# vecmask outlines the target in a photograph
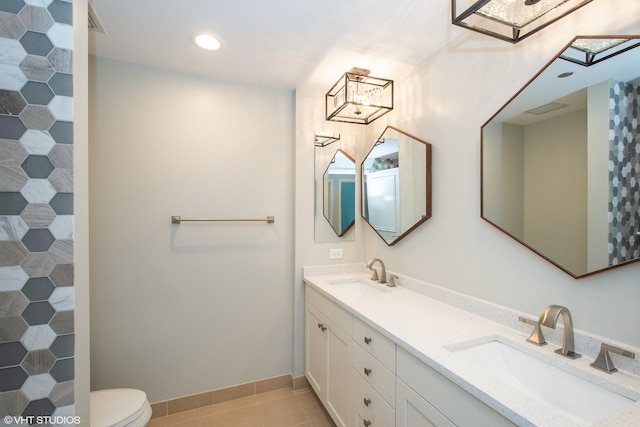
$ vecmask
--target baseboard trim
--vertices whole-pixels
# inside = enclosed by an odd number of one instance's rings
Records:
[[[292,384],[293,390],[300,390],[308,388],[310,388],[310,384],[305,376],[300,376],[302,377],[292,378]]]
[[[287,387],[291,387],[295,390],[300,390],[309,387],[309,383],[304,376],[295,378],[291,375],[280,376],[209,391],[151,404],[152,410],[152,418],[158,418],[182,412],[231,400],[255,395]]]

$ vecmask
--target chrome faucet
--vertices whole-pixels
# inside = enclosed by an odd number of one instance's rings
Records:
[[[374,272],[371,278],[371,279],[383,284],[387,283],[386,276],[386,269],[384,264],[381,259],[375,258],[373,258],[367,262],[366,267]],[[380,278],[378,275],[377,270],[372,266],[378,261],[381,267]]]
[[[559,305],[550,305],[545,308],[540,316],[538,324],[555,329],[559,315],[563,315],[563,328],[564,326],[562,348],[555,350],[556,353],[574,359],[581,357],[581,355],[575,352],[573,326],[571,314],[567,308]]]

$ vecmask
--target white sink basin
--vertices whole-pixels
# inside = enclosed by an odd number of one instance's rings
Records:
[[[349,296],[361,296],[377,294],[390,291],[384,286],[371,281],[366,281],[352,278],[350,279],[341,279],[328,281],[329,284],[339,292]]]
[[[453,351],[462,358],[468,359],[468,363],[479,367],[483,375],[488,375],[492,381],[515,388],[536,400],[557,409],[579,424],[588,425],[605,418],[635,403],[635,401],[563,370],[498,340],[493,340]]]

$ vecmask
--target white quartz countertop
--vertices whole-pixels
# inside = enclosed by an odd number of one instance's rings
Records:
[[[558,426],[589,425],[578,418],[574,418],[528,396],[522,392],[490,380],[482,371],[482,365],[468,363],[452,350],[476,342],[498,340],[585,379],[611,389],[636,401],[640,399],[640,377],[622,370],[610,375],[589,367],[594,357],[584,356],[574,361],[554,353],[558,346],[554,343],[540,347],[527,343],[528,333],[471,312],[416,291],[415,280],[401,277],[397,287],[388,287],[372,282],[369,273],[345,271],[327,274],[327,269],[305,268],[304,282],[319,291],[361,320],[375,328],[398,345],[433,368],[517,425]],[[640,425],[640,403],[636,403],[600,422],[595,425],[618,426]],[[330,283],[338,279],[350,279],[364,281],[380,287],[383,292],[354,295],[350,292],[341,292],[339,287]],[[530,331],[531,326],[522,324],[524,329]],[[518,315],[513,313],[516,325]],[[489,311],[492,303],[486,303]]]

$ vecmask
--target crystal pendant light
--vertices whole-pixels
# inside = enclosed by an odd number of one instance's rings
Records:
[[[361,124],[368,124],[393,109],[393,80],[368,76],[371,71],[359,68],[354,68],[342,76],[327,93],[325,103],[327,120]]]
[[[452,20],[453,24],[507,41],[516,43],[592,1],[591,0],[452,0]]]

